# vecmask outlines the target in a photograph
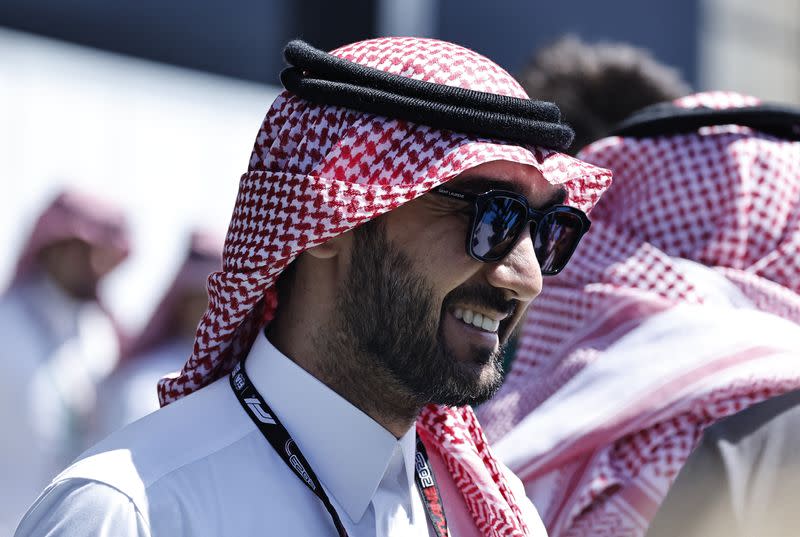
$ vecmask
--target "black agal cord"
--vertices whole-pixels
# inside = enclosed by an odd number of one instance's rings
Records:
[[[241,361],[235,367],[229,377],[231,386],[240,404],[278,455],[295,474],[322,502],[329,513],[340,537],[347,537],[347,533],[337,513],[311,467],[285,428],[251,382]],[[437,484],[429,464],[426,449],[417,437],[415,460],[415,481],[430,520],[438,537],[449,537],[443,505]]]
[[[700,127],[723,125],[735,125],[744,126],[788,140],[800,140],[800,108],[784,105],[766,103],[752,106],[723,109],[714,109],[703,107],[686,109],[669,102],[652,105],[638,111],[616,126],[610,135],[617,135],[627,137],[647,137],[666,136],[696,132]]]
[[[342,59],[315,48],[301,40],[293,40],[285,47],[284,56],[291,66],[281,73],[281,81],[287,90],[314,103],[340,106],[356,110],[409,121],[438,128],[531,145],[536,145],[561,151],[568,149],[574,137],[573,129],[561,121],[559,108],[553,103],[511,97],[423,81],[389,73]]]

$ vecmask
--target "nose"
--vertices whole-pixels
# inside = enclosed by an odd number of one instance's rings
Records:
[[[486,264],[485,269],[487,282],[494,287],[505,291],[508,299],[515,299],[521,302],[529,302],[538,296],[542,289],[542,273],[534,249],[529,226],[510,253],[498,262]]]

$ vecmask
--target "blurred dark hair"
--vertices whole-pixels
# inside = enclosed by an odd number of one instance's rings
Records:
[[[691,89],[677,70],[658,62],[647,50],[622,43],[605,42],[589,44],[574,36],[566,36],[537,51],[518,79],[531,98],[555,102],[560,107],[563,119],[574,128],[576,136],[569,153],[574,154],[584,146],[608,134],[616,124],[634,112],[648,105],[677,98],[690,93]]]

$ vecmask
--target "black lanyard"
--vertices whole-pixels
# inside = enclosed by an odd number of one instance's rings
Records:
[[[340,537],[349,537],[321,484],[305,458],[287,431],[256,389],[250,380],[241,361],[236,365],[229,377],[231,386],[239,402],[272,447],[287,465],[320,499],[329,513]],[[415,460],[415,482],[437,537],[449,537],[443,505],[436,481],[428,462],[427,452],[421,440],[417,437]]]

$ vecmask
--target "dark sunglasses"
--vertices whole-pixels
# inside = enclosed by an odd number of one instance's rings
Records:
[[[556,275],[565,267],[583,235],[590,228],[590,221],[584,212],[573,207],[559,205],[540,211],[532,208],[524,196],[509,191],[493,190],[480,194],[464,193],[441,186],[431,189],[433,193],[472,203],[473,207],[466,243],[467,254],[479,261],[490,263],[499,261],[513,249],[529,223],[535,253],[543,275]]]

